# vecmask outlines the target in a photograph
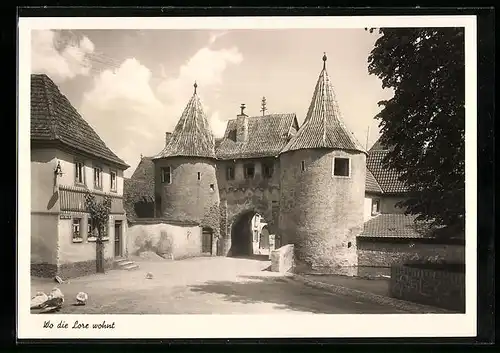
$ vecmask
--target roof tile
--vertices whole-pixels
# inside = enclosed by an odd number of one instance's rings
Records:
[[[118,165],[125,169],[129,167],[123,160],[118,157],[110,150],[99,136],[92,128],[82,117],[69,101],[60,91],[53,81],[46,74],[31,74],[31,141],[57,141],[81,151],[103,159]]]
[[[387,237],[410,238],[423,238],[430,234],[429,231],[429,223],[423,222],[414,222],[417,216],[413,215],[397,214],[381,214],[371,219],[364,224],[364,229],[360,236],[363,237]]]
[[[197,86],[195,82],[195,90],[193,95],[186,106],[168,142],[164,148],[154,159],[173,157],[178,156],[201,157],[215,158],[215,141],[208,120],[196,91]]]
[[[366,170],[365,186],[365,190],[366,192],[377,193],[381,193],[383,192],[380,186],[368,168]]]
[[[402,193],[407,192],[407,188],[405,184],[398,180],[398,173],[393,169],[388,168],[383,166],[383,160],[389,151],[387,150],[372,150],[368,153],[367,160],[367,168],[373,175],[375,179],[384,193]]]
[[[295,114],[271,114],[263,116],[248,117],[248,139],[243,142],[236,142],[237,119],[228,120],[226,131],[223,138],[218,142],[218,146],[216,152],[217,158],[222,159],[254,158],[276,156],[286,144],[293,133],[298,126],[297,120]]]
[[[326,68],[325,64],[319,76],[307,114],[303,124],[297,133],[288,143],[281,153],[294,150],[316,148],[342,149],[366,152],[352,132],[350,132],[344,124],[336,101],[334,92]],[[326,64],[326,54],[323,59]]]

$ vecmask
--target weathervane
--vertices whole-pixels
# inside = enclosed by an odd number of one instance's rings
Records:
[[[323,59],[323,69],[326,69],[326,63],[327,59],[326,52],[324,52],[324,55],[322,59]]]
[[[194,85],[194,94],[198,93],[197,92],[197,88],[198,86],[195,80]]]
[[[262,99],[261,106],[261,110],[259,111],[261,111],[263,116],[264,116],[267,110],[266,105],[267,105],[265,95]]]

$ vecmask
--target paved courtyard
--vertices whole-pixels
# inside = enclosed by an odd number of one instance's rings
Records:
[[[48,292],[57,285],[65,295],[65,304],[59,313],[74,314],[229,314],[304,313],[342,314],[365,313],[377,314],[388,313],[405,313],[392,307],[373,303],[348,296],[333,294],[285,279],[281,275],[263,270],[271,265],[269,261],[251,259],[212,257],[187,259],[179,261],[145,261],[137,262],[141,268],[132,271],[116,270],[74,279],[60,285],[49,279],[32,278],[31,285],[32,296],[38,291]],[[73,306],[75,296],[80,291],[88,292],[89,298],[87,306]],[[154,279],[145,279],[148,271],[154,275]]]

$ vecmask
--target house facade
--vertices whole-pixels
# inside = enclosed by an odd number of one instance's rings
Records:
[[[85,207],[85,196],[87,192],[94,194],[99,202],[106,195],[111,198],[111,212],[109,222],[104,231],[104,257],[108,268],[115,258],[126,256],[126,244],[127,224],[123,201],[124,182],[123,173],[129,166],[111,151],[90,126],[80,115],[47,75],[32,75],[31,80],[31,273],[36,276],[49,277],[57,275],[66,278],[96,272],[96,231],[91,218]]]

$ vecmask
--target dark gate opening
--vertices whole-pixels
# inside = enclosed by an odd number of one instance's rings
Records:
[[[256,258],[265,260],[269,260],[269,254],[261,253],[263,249],[261,246],[262,244],[266,245],[267,243],[263,242],[262,231],[264,228],[267,233],[267,229],[265,226],[265,220],[259,215],[254,212],[247,212],[238,217],[231,227],[231,247],[228,255],[234,257],[247,257]]]
[[[213,232],[211,228],[203,228],[202,233],[202,253],[207,254],[211,254],[212,252]]]

